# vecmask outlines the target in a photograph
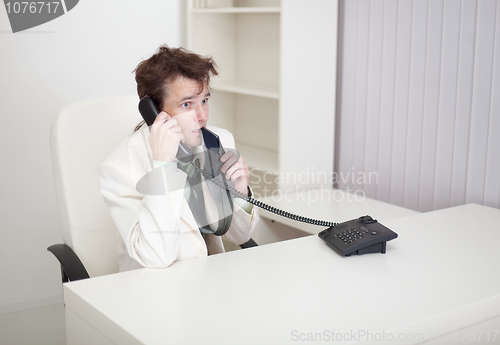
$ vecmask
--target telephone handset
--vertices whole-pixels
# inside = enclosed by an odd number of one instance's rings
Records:
[[[342,223],[338,223],[313,219],[296,215],[273,207],[253,198],[234,189],[232,185],[227,183],[226,178],[220,178],[221,173],[213,170],[215,165],[211,164],[212,169],[211,173],[202,169],[192,162],[192,151],[180,141],[176,158],[183,163],[190,163],[194,167],[207,179],[228,192],[258,207],[281,216],[297,221],[315,225],[328,227],[328,229],[322,231],[317,235],[323,240],[333,249],[343,256],[349,256],[353,254],[359,254],[379,252],[385,253],[386,249],[386,242],[397,237],[396,233],[390,230],[368,216]],[[151,126],[159,113],[157,103],[151,98],[146,96],[141,99],[139,103],[139,110],[146,124]],[[205,128],[201,128],[206,147],[210,150],[214,150],[219,149],[222,154],[224,151],[216,134]],[[219,236],[223,234],[228,230],[229,224],[226,222],[221,229],[217,230],[214,234]],[[351,232],[355,232],[354,236]]]
[[[157,102],[151,98],[146,96],[141,99],[139,103],[139,110],[147,126],[151,126],[154,122],[156,118],[159,113]],[[176,158],[183,163],[189,163],[192,159],[192,153],[190,149],[182,142],[180,142],[177,154],[176,153]]]

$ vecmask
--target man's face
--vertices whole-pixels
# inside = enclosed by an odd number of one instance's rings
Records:
[[[206,84],[200,92],[200,82],[180,76],[172,82],[168,88],[168,95],[166,99],[162,110],[174,118],[180,127],[184,136],[184,143],[188,146],[192,147],[201,145],[201,134],[199,130],[201,127],[205,127],[208,120],[208,114],[209,110],[208,101],[211,95]]]

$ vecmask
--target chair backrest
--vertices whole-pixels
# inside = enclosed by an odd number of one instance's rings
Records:
[[[71,247],[83,263],[91,277],[114,273],[118,272],[118,248],[119,238],[100,192],[98,173],[99,166],[106,156],[125,138],[132,133],[135,127],[142,119],[138,111],[138,95],[91,99],[78,102],[65,107],[54,120],[51,126],[50,141],[53,171],[63,239],[64,243]]]

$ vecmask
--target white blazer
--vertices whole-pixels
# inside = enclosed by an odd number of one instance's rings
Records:
[[[144,126],[120,144],[115,150],[110,153],[100,166],[99,177],[101,192],[118,232],[121,236],[119,255],[119,270],[121,271],[145,267],[167,267],[175,261],[189,259],[224,252],[222,238],[236,244],[242,244],[249,240],[258,220],[257,208],[254,206],[250,215],[235,203],[232,222],[228,231],[224,236],[206,235],[206,243],[203,238],[183,193],[187,175],[181,170],[174,171],[164,167],[154,168],[150,147],[148,142],[149,130],[148,126]],[[219,136],[223,147],[235,149],[233,136],[229,131],[215,127],[207,127]]]

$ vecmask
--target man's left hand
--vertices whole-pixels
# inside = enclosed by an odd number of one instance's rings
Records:
[[[241,193],[247,195],[248,186],[250,175],[249,167],[243,158],[236,153],[230,150],[228,150],[221,158],[221,162],[223,162],[223,165],[221,169],[222,173],[226,173],[225,174],[226,179],[230,179],[234,184],[234,188]]]

